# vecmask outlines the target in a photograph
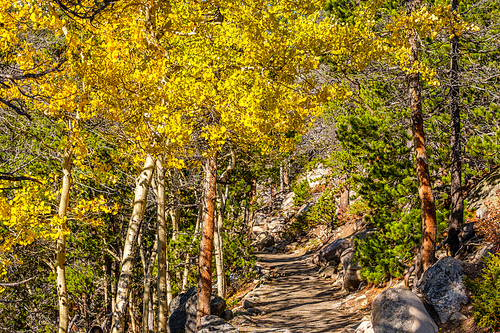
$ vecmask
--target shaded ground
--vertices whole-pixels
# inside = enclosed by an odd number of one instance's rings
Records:
[[[270,269],[277,275],[286,275],[272,278],[269,282],[258,287],[246,297],[257,301],[257,307],[263,314],[251,317],[247,316],[238,316],[231,323],[243,332],[263,332],[312,333],[341,332],[344,327],[357,323],[369,312],[346,308],[335,309],[333,304],[343,300],[340,290],[334,290],[331,280],[323,280],[318,277],[317,270],[307,265],[304,261],[304,256],[289,254],[275,254],[263,253],[258,255],[261,259],[260,264],[264,267]],[[355,310],[354,314],[349,310]]]

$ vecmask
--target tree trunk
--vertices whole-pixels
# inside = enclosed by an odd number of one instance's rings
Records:
[[[437,232],[435,203],[432,192],[424,135],[424,123],[423,119],[420,77],[419,73],[410,73],[407,78],[409,87],[409,94],[412,122],[412,130],[416,164],[418,187],[422,213],[422,235],[420,247],[416,265],[418,269],[415,273],[417,282],[422,275],[435,261],[436,234]],[[410,62],[413,66],[418,60],[418,38],[416,30],[412,29],[408,34],[409,43],[411,48]],[[420,4],[420,0],[407,0],[406,5],[407,13],[410,14],[417,9]]]
[[[346,175],[342,175],[340,180],[342,188],[341,192],[340,203],[340,212],[343,213],[347,212],[349,205],[349,191],[348,176]]]
[[[229,185],[226,185],[224,194],[219,186],[218,190],[220,201],[217,217],[217,224],[215,229],[215,233],[214,237],[215,241],[215,255],[216,259],[217,281],[217,288],[218,296],[225,298],[226,288],[225,274],[224,270],[223,247],[222,233],[223,227],[223,217],[225,213],[225,207],[229,189]]]
[[[152,321],[150,317],[151,291],[151,282],[154,265],[156,260],[157,250],[159,246],[158,242],[158,238],[156,238],[153,247],[148,265],[144,267],[145,273],[144,281],[143,304],[143,315],[142,320],[143,318],[142,329],[143,333],[152,332]]]
[[[56,245],[56,261],[57,286],[59,313],[59,333],[67,333],[68,331],[69,318],[68,299],[65,271],[66,247],[66,214],[69,202],[69,196],[71,180],[71,158],[72,154],[71,150],[67,150],[64,154],[62,164],[63,174],[61,196],[58,213],[60,221],[60,225],[58,229],[59,234]]]
[[[200,289],[198,297],[197,312],[197,327],[201,330],[201,317],[210,315],[210,301],[212,289],[211,283],[212,271],[212,257],[214,234],[214,221],[216,196],[217,166],[217,153],[215,150],[207,160],[205,169],[204,190],[204,194],[205,204],[203,216],[203,227],[200,247],[199,268],[200,273],[199,286]]]
[[[134,262],[135,252],[135,247],[140,226],[143,218],[146,205],[147,194],[151,181],[155,163],[153,158],[148,155],[140,175],[137,180],[135,192],[133,212],[130,220],[124,245],[121,266],[121,270],[117,286],[115,307],[113,315],[111,333],[123,333],[125,329],[124,325],[131,281],[135,264]]]
[[[130,323],[132,330],[133,333],[136,333],[137,331],[137,326],[134,314],[135,310],[134,304],[133,291],[134,290],[130,289],[129,296],[129,302],[130,304],[129,309]]]
[[[451,256],[454,256],[460,248],[459,234],[463,224],[463,198],[461,186],[461,147],[460,142],[461,132],[461,127],[459,103],[459,38],[455,33],[455,28],[452,31],[453,36],[451,40],[450,61],[450,88],[449,95],[450,101],[451,131],[451,171],[451,209],[448,227],[448,236],[447,243],[449,244]],[[451,0],[451,12],[457,11],[459,0]]]
[[[187,290],[187,285],[188,281],[189,271],[191,252],[194,244],[196,240],[197,235],[200,229],[200,227],[202,216],[203,210],[203,206],[201,203],[199,206],[199,210],[195,227],[194,235],[193,236],[191,245],[187,254],[186,253],[185,265],[183,275],[182,286],[182,290],[183,292]]]
[[[162,333],[166,332],[166,327],[168,311],[167,307],[168,307],[166,295],[166,235],[165,204],[165,171],[163,167],[163,159],[161,155],[157,161],[158,189],[158,258],[158,332]]]

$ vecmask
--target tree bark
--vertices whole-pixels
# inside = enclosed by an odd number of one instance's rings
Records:
[[[201,330],[201,317],[210,315],[210,301],[212,289],[211,281],[212,273],[212,257],[214,234],[214,221],[216,196],[217,166],[217,152],[215,151],[206,161],[204,185],[204,197],[205,205],[203,215],[203,225],[201,242],[200,246],[199,269],[200,273],[199,284],[200,292],[199,290],[197,309],[197,327]]]
[[[158,332],[162,333],[166,332],[166,328],[168,311],[167,307],[168,307],[166,295],[167,290],[166,285],[166,235],[165,204],[165,171],[163,167],[163,157],[159,155],[157,162],[158,188],[158,264]]]
[[[63,173],[61,196],[58,212],[58,216],[61,221],[58,229],[59,235],[56,244],[56,261],[57,286],[59,313],[59,333],[68,333],[69,316],[68,301],[67,286],[65,272],[66,246],[66,230],[67,226],[66,221],[66,214],[69,202],[69,196],[71,181],[71,161],[72,153],[70,149],[64,152],[62,167]]]
[[[140,175],[137,180],[135,192],[133,212],[130,220],[124,245],[121,266],[121,270],[117,286],[115,307],[113,315],[111,333],[123,333],[125,329],[125,322],[126,312],[131,281],[135,264],[134,262],[135,252],[135,247],[140,226],[143,218],[146,205],[147,194],[151,181],[155,163],[154,159],[148,155]]]
[[[451,208],[448,226],[448,237],[447,242],[449,246],[451,256],[455,256],[460,247],[459,234],[463,224],[463,212],[464,208],[461,181],[461,146],[460,142],[461,134],[461,127],[459,103],[459,38],[456,34],[455,29],[452,29],[453,36],[451,40],[450,61],[450,88],[449,95],[450,101],[451,131],[451,171]],[[452,16],[456,22],[456,17],[452,13],[458,10],[459,0],[451,0],[451,8]]]
[[[412,130],[415,155],[418,186],[419,195],[421,203],[422,219],[422,235],[420,247],[416,265],[418,269],[415,273],[417,282],[422,275],[435,261],[436,234],[437,232],[435,204],[432,191],[424,135],[424,123],[423,119],[420,77],[419,73],[410,73],[407,78],[409,87],[409,94],[412,122]],[[413,65],[418,61],[418,37],[416,31],[413,29],[408,32],[408,38],[411,49],[410,54],[410,64]],[[410,14],[415,11],[420,4],[420,0],[406,0],[406,5],[407,13]]]

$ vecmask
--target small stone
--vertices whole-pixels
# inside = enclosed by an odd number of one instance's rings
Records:
[[[468,319],[467,318],[464,314],[463,314],[458,312],[453,314],[452,314],[450,318],[450,321],[457,324],[462,322]]]
[[[253,308],[257,305],[255,303],[247,299],[245,299],[243,303],[244,310],[245,309]]]

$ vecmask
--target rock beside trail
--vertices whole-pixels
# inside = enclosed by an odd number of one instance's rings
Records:
[[[240,332],[233,326],[227,323],[221,318],[213,315],[208,315],[210,316],[205,316],[201,318],[201,322],[202,328],[198,333],[220,332],[221,333],[236,333]]]
[[[256,247],[257,249],[261,250],[264,248],[273,246],[275,243],[275,238],[271,235],[269,235],[265,233],[261,233],[253,243],[252,246]]]
[[[469,299],[467,295],[466,288],[463,282],[463,271],[462,262],[452,257],[444,257],[437,262],[425,272],[419,285],[418,289],[427,302],[433,306],[439,316],[440,321],[443,323],[447,322],[454,313],[460,312],[462,306],[468,303]]]
[[[357,289],[362,281],[361,276],[361,269],[357,262],[354,259],[354,248],[349,248],[342,252],[341,259],[343,270],[343,282],[342,286],[344,290],[348,291],[352,291]]]
[[[169,306],[169,308],[171,315],[168,319],[167,324],[167,331],[170,333],[192,333],[197,332],[196,327],[196,318],[198,295],[198,288],[192,287],[186,292],[179,295],[172,300]],[[212,314],[219,318],[225,315],[226,301],[220,297],[212,297],[211,302],[211,310]]]
[[[350,242],[346,239],[338,239],[323,247],[315,256],[312,260],[312,263],[316,265],[326,266],[330,261],[336,264],[340,262],[342,252],[350,247]]]
[[[372,321],[374,333],[435,333],[439,330],[436,325],[428,313],[420,299],[408,289],[398,288],[392,288],[384,291],[375,298],[372,305]]]

